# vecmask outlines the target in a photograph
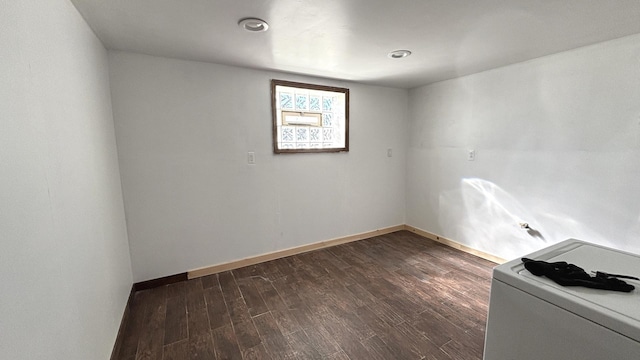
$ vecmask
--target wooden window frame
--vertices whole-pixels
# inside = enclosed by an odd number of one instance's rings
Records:
[[[298,153],[320,153],[349,152],[349,88],[344,88],[304,83],[272,79],[271,82],[271,96],[272,118],[272,127],[273,149],[275,154]],[[301,112],[294,109],[278,110],[277,106],[276,87],[281,86],[320,91],[330,92],[344,94],[345,105],[344,112],[344,147],[326,148],[279,149],[278,144],[278,131],[277,112],[281,111],[284,113],[295,113],[303,115],[314,115],[309,112]]]

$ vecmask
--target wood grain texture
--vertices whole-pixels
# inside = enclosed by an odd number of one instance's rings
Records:
[[[231,325],[227,325],[213,330],[213,337],[215,348],[216,358],[221,359],[242,359],[242,355],[238,344],[234,330]]]
[[[424,238],[408,231],[401,231],[364,240],[239,268],[134,293],[116,359],[121,360],[143,359],[166,360],[213,359],[461,359],[469,360],[481,359],[492,269],[497,264]]]
[[[166,345],[174,343],[182,340],[186,340],[188,336],[187,331],[187,305],[184,297],[178,297],[172,297],[167,299],[165,325],[164,344]]]

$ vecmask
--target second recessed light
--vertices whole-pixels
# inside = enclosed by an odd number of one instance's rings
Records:
[[[239,26],[245,30],[251,32],[264,32],[268,30],[269,26],[267,22],[263,20],[256,18],[242,18],[238,23]]]
[[[389,52],[387,56],[390,58],[394,59],[398,59],[408,57],[410,54],[411,56],[411,51],[407,50],[394,50],[396,51]]]

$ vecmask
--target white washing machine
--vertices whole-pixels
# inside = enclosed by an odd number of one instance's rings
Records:
[[[621,279],[637,288],[631,292],[627,293],[578,287],[563,287],[544,277],[535,276],[525,269],[522,261],[517,259],[496,267],[493,272],[484,354],[484,360],[551,360],[555,359],[596,360],[640,360],[640,281]],[[583,268],[587,272],[596,271],[640,277],[640,256],[615,250],[573,239],[570,239],[525,256],[531,259],[552,262],[565,261]]]

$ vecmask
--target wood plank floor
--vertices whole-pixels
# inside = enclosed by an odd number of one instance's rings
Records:
[[[406,231],[395,233],[268,262],[136,293],[130,311],[129,321],[125,326],[118,360],[259,359],[481,359],[493,263],[439,244]]]

